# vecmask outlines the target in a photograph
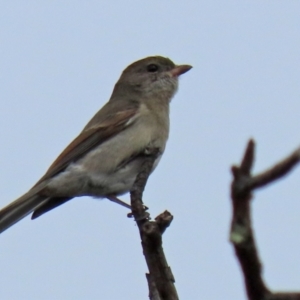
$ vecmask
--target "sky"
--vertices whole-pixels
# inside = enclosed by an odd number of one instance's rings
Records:
[[[192,64],[193,69],[181,77],[179,90],[171,104],[171,129],[166,151],[158,167],[149,179],[144,195],[144,200],[153,218],[167,209],[174,215],[174,220],[163,236],[163,245],[168,262],[176,279],[176,286],[180,299],[231,300],[246,299],[240,268],[228,239],[231,215],[230,192],[230,166],[239,162],[249,138],[254,138],[257,144],[254,173],[262,171],[288,155],[300,145],[300,81],[300,1],[247,1],[219,0],[205,1],[179,0],[125,1],[32,1],[11,0],[0,3],[0,171],[0,207],[4,206],[26,192],[44,173],[52,162],[109,98],[114,85],[124,68],[134,61],[152,55],[169,56],[176,64]],[[75,199],[33,221],[27,217],[2,234],[0,244],[1,298],[13,300],[50,299],[64,300],[99,299],[109,300],[149,299],[145,274],[147,270],[140,244],[138,230],[133,220],[127,218],[127,210],[108,201],[84,197]],[[300,166],[282,180],[255,192],[253,203],[253,225],[267,285],[274,290],[299,290],[300,256]],[[121,199],[129,201],[128,194]]]

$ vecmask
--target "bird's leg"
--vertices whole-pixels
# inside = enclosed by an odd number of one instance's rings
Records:
[[[131,209],[131,206],[128,204],[124,202],[118,198],[114,195],[107,195],[106,198],[111,201],[116,203],[129,209]]]

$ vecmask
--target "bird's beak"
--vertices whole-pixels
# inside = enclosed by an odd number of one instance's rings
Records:
[[[172,77],[177,77],[189,71],[192,67],[191,65],[177,65],[179,66],[175,66],[171,71],[169,71]]]

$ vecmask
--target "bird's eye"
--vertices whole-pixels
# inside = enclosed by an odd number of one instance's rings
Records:
[[[147,67],[147,71],[150,72],[156,72],[158,70],[158,66],[155,64],[149,64]]]

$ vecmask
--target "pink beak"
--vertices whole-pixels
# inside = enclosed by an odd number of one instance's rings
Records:
[[[179,65],[177,66],[170,71],[170,72],[172,76],[173,77],[177,77],[189,71],[192,67],[191,65]]]

